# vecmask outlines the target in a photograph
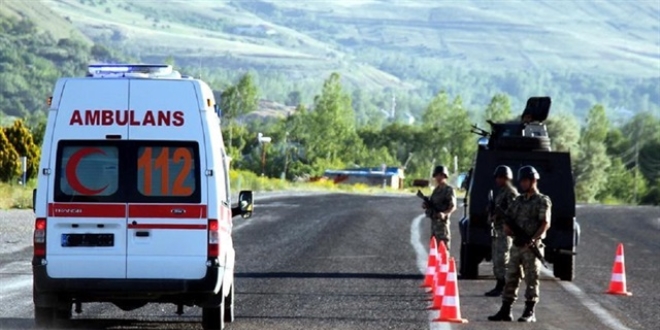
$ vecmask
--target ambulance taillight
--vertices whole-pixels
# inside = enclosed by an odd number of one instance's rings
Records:
[[[208,257],[218,257],[219,253],[219,224],[217,219],[208,219]]]
[[[37,218],[35,222],[34,239],[33,237],[34,255],[36,257],[45,257],[46,253],[46,218]]]

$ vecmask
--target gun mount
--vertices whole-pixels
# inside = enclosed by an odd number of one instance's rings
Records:
[[[496,123],[489,120],[487,122],[490,126],[490,131],[487,131],[474,125],[471,128],[471,132],[481,136],[479,144],[480,149],[502,150],[543,151],[551,151],[550,137],[548,135],[547,128],[543,121],[547,120],[551,104],[551,97],[530,97],[519,121],[514,121],[503,123]],[[488,138],[487,143],[482,138]]]

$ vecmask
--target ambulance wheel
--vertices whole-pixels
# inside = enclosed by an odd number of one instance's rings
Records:
[[[35,306],[34,311],[35,325],[36,323],[37,328],[44,328],[44,329],[52,327],[55,320],[55,309],[48,307],[39,307]]]
[[[225,297],[224,302],[224,321],[228,323],[229,323],[233,322],[235,317],[234,314],[234,285],[232,284],[230,291],[227,297]]]
[[[224,329],[224,321],[225,321],[224,317],[225,312],[224,303],[216,307],[202,308],[202,326],[204,330],[220,330]]]

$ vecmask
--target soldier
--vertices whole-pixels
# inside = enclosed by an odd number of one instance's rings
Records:
[[[447,184],[447,179],[449,175],[448,169],[444,166],[436,166],[433,173],[433,176],[436,182],[436,186],[430,198],[430,200],[434,207],[430,208],[424,201],[421,208],[425,209],[427,217],[431,218],[431,232],[438,242],[443,240],[449,251],[451,234],[450,233],[449,220],[451,213],[456,210],[456,195],[453,187]]]
[[[498,189],[489,213],[489,217],[492,227],[492,245],[491,243],[492,254],[493,272],[496,279],[496,287],[492,290],[484,294],[490,297],[496,297],[501,295],[505,284],[506,266],[509,260],[509,252],[511,245],[511,238],[506,235],[504,231],[504,213],[513,202],[518,195],[518,193],[511,183],[513,177],[512,171],[508,166],[500,165],[495,169],[494,176],[496,185]]]
[[[518,172],[518,178],[523,194],[518,196],[506,212],[506,216],[523,230],[532,239],[526,242],[518,242],[515,237],[510,252],[510,257],[506,272],[506,281],[502,298],[502,306],[496,314],[487,318],[492,321],[512,321],[511,307],[517,298],[519,284],[522,276],[521,267],[523,271],[526,284],[526,298],[525,309],[518,322],[535,322],[534,308],[539,298],[539,278],[541,263],[530,249],[531,244],[535,244],[541,248],[540,240],[544,237],[547,230],[550,226],[551,216],[551,202],[548,196],[541,194],[537,188],[537,182],[540,177],[535,168],[531,166],[523,166]],[[513,236],[511,229],[505,224],[504,229],[508,236]]]

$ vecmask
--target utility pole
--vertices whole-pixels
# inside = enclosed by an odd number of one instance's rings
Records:
[[[639,170],[639,137],[635,142],[635,166],[633,167],[634,181],[633,200],[634,204],[637,204],[638,182],[637,174]]]
[[[288,130],[285,134],[284,153],[285,153],[284,158],[283,170],[281,179],[284,181],[285,179],[286,181],[286,177],[288,162],[289,151],[288,142],[288,138],[289,134]]]

